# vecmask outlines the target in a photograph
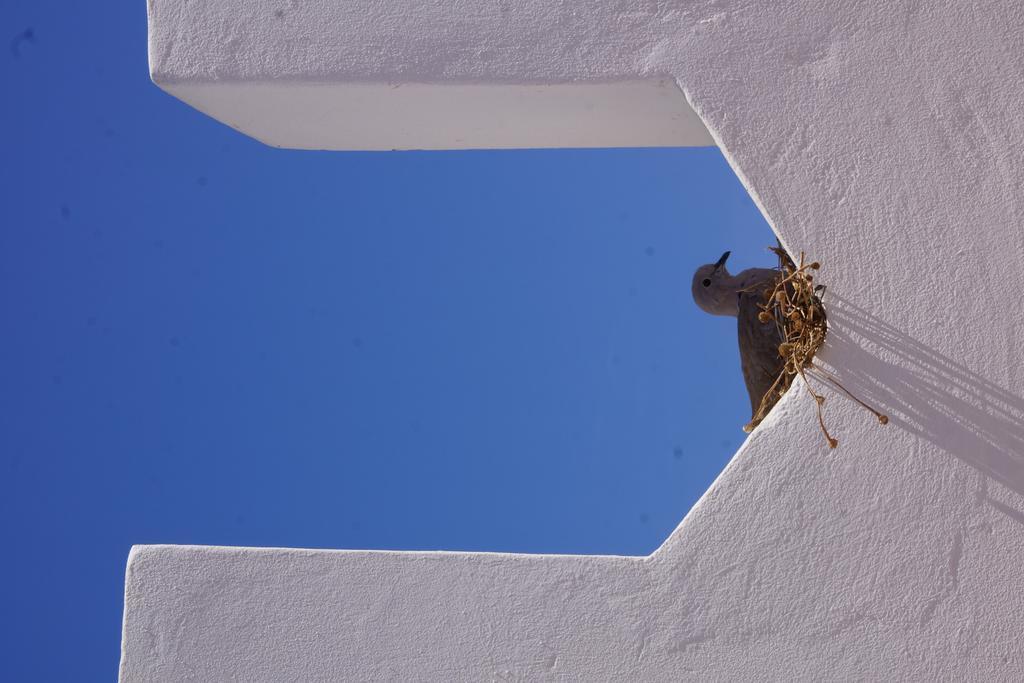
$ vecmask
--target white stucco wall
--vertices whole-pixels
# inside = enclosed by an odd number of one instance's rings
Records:
[[[829,288],[831,333],[821,358],[850,388],[892,416],[887,428],[839,397],[826,406],[841,448],[828,452],[817,430],[812,401],[792,391],[748,440],[712,488],[654,556],[643,558],[282,550],[139,546],[128,560],[121,678],[126,681],[211,680],[742,679],[746,678],[1024,680],[1024,307],[1015,302],[1024,285],[1024,7],[1017,2],[792,2],[611,0],[577,3],[526,0],[396,3],[368,0],[308,4],[287,0],[151,0],[151,68],[157,83],[212,112],[232,88],[324,84],[326,112],[348,84],[419,84],[424,92],[449,85],[553,86],[675,80],[786,244],[820,259]],[[280,144],[316,145],[315,139],[292,142],[272,93],[240,123]],[[323,147],[334,147],[367,122],[334,113],[322,120]],[[428,147],[447,143],[432,127],[409,120],[393,146]],[[502,146],[522,141],[479,129],[463,146]],[[631,120],[597,113],[593,130]],[[627,140],[630,133],[609,129],[608,140]]]

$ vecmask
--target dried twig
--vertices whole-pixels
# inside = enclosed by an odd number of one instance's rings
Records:
[[[766,289],[758,318],[763,323],[775,322],[783,341],[777,349],[785,365],[775,382],[763,398],[750,424],[758,424],[798,375],[815,401],[820,428],[831,449],[837,447],[839,441],[831,436],[826,428],[822,411],[825,397],[815,392],[807,378],[805,370],[842,391],[859,404],[874,414],[883,425],[888,423],[889,418],[856,397],[819,366],[813,363],[814,355],[823,343],[827,332],[827,317],[819,293],[824,293],[824,286],[814,284],[814,273],[821,267],[818,262],[806,263],[802,251],[798,266],[780,246],[770,248],[779,258],[780,275],[772,288]]]

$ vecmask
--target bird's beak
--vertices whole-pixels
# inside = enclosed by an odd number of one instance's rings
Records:
[[[732,251],[727,251],[723,253],[723,254],[714,266],[715,271],[716,271],[723,266],[730,255]]]

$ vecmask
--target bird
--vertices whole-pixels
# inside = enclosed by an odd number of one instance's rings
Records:
[[[736,317],[738,342],[742,372],[751,404],[752,419],[743,429],[749,433],[760,421],[758,414],[766,394],[773,392],[776,382],[785,368],[785,362],[779,352],[779,347],[783,340],[782,334],[775,321],[761,322],[758,317],[762,310],[761,306],[766,300],[766,290],[770,292],[779,280],[780,271],[772,268],[749,268],[733,276],[724,265],[732,252],[726,251],[716,263],[702,265],[695,270],[692,283],[692,294],[694,301],[699,308],[712,315]],[[765,412],[779,397],[775,394],[769,397]]]

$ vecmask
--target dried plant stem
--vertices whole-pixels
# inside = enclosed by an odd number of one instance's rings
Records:
[[[773,399],[776,389],[780,384],[785,382],[787,372],[783,371],[778,376],[772,385],[762,398],[754,418],[742,428],[745,432],[750,433],[770,410],[777,399]],[[779,392],[780,395],[785,389]]]
[[[838,445],[838,440],[831,436],[827,430],[823,419],[822,406],[825,400],[824,396],[817,394],[812,388],[802,368],[798,372],[808,391],[815,400],[818,420],[820,428],[825,437],[830,448],[835,449]]]
[[[883,425],[888,424],[889,419],[888,416],[875,409],[868,404],[857,397],[847,389],[833,376],[818,365],[813,363],[806,369],[820,379],[829,383],[843,392],[851,399],[870,412],[875,415],[879,422]]]
[[[818,262],[806,263],[804,252],[799,254],[798,266],[780,246],[771,249],[779,258],[779,276],[775,282],[764,290],[758,318],[763,323],[774,322],[782,341],[777,350],[783,361],[783,368],[773,384],[763,397],[750,423],[743,428],[750,432],[765,416],[795,379],[798,374],[816,403],[819,426],[831,449],[836,448],[839,442],[826,429],[822,408],[825,398],[814,390],[805,373],[810,372],[825,383],[838,389],[875,415],[883,426],[888,423],[888,417],[856,397],[837,380],[813,362],[815,354],[825,340],[827,329],[827,318],[819,294],[824,288],[814,283],[814,272],[821,268]]]

